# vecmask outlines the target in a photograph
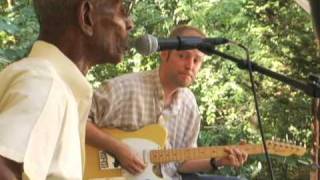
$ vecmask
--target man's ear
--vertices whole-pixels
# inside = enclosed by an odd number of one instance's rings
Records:
[[[78,19],[79,25],[81,29],[86,35],[91,36],[93,35],[93,28],[94,22],[93,18],[94,14],[93,9],[94,11],[93,5],[93,1],[87,0],[83,0],[85,1],[81,1],[80,4],[78,11]]]

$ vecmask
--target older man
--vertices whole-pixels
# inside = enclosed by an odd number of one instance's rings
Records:
[[[84,75],[91,66],[102,63],[117,63],[121,60],[123,52],[127,49],[128,32],[132,29],[133,25],[129,19],[121,0],[33,0],[34,5],[40,24],[40,32],[39,39],[34,44],[28,57],[10,65],[0,73],[0,179],[21,179],[22,170],[31,179],[82,179],[84,160],[84,138],[86,121],[91,103],[92,90]]]

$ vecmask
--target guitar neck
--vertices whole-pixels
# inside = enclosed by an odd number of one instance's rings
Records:
[[[241,150],[246,152],[249,156],[250,155],[260,154],[264,152],[263,145],[245,144],[247,145],[221,146],[202,147],[196,148],[183,148],[179,149],[161,150],[154,150],[150,151],[150,159],[153,164],[166,163],[174,161],[179,162],[181,162],[187,160],[200,159],[204,159],[214,157],[214,158],[221,157],[222,157],[228,154],[223,150],[226,148],[237,148]]]

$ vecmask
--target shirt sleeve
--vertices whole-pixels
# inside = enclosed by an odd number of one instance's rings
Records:
[[[175,144],[179,144],[178,146],[173,148],[188,148],[197,147],[197,142],[200,129],[200,122],[201,118],[196,101],[194,96],[191,92],[187,91],[189,92],[182,95],[181,99],[185,102],[180,108],[180,113],[178,117],[180,118],[179,120],[181,121],[180,126],[182,126],[183,131],[181,131],[181,136],[183,137],[180,142]],[[184,162],[172,162],[163,165],[165,173],[171,177],[175,177],[177,178],[181,176],[177,173],[179,168],[183,163]]]
[[[52,70],[45,65],[41,65],[32,67],[33,68],[20,66],[11,67],[5,70],[0,73],[0,81],[4,85],[0,89],[0,154],[5,157],[12,160],[23,164],[26,175],[31,179],[45,179],[48,174],[52,159],[55,153],[58,140],[63,127],[65,114],[67,109],[66,88]]]
[[[97,125],[100,126],[104,124],[104,121],[106,121],[112,112],[112,110],[114,107],[116,102],[115,97],[115,92],[113,92],[111,85],[108,81],[105,81],[99,88],[95,90],[93,94],[92,103],[89,115],[88,121],[92,122]]]
[[[30,134],[43,109],[46,104],[48,95],[51,90],[52,80],[49,76],[40,76],[36,73],[31,71],[20,71],[13,69],[8,70],[4,70],[0,75],[0,82],[3,82],[0,92],[0,153],[1,155],[17,162],[23,162],[24,156],[29,139]]]
[[[185,119],[187,126],[185,127],[184,134],[184,140],[183,144],[184,144],[186,148],[193,147],[197,147],[197,143],[198,137],[200,130],[200,126],[201,116],[198,107],[197,103],[194,96],[190,91],[188,94],[188,95],[189,103],[184,106],[185,110],[182,112],[188,113],[183,116]]]
[[[185,137],[186,137],[185,141],[186,147],[197,147],[197,142],[199,134],[200,128],[200,115],[197,109],[193,109],[193,111],[190,111],[190,116],[189,122],[190,122],[187,130],[185,131],[188,132]]]

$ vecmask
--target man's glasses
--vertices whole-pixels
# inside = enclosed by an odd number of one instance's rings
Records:
[[[133,0],[122,0],[123,6],[125,11],[128,16],[131,14],[133,6],[135,3],[135,1]]]

